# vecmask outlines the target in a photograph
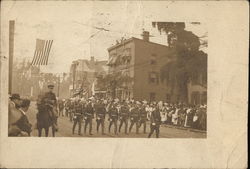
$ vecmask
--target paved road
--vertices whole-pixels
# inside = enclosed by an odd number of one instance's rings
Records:
[[[58,120],[58,124],[59,130],[56,134],[56,137],[103,137],[108,138],[108,137],[121,138],[147,138],[149,130],[149,124],[147,124],[147,129],[146,127],[147,134],[143,134],[142,131],[142,126],[140,129],[140,133],[138,134],[135,133],[135,125],[132,130],[128,135],[124,133],[124,128],[122,128],[122,132],[117,135],[113,134],[113,130],[114,132],[113,125],[111,129],[111,133],[108,133],[108,122],[106,119],[105,126],[105,135],[96,132],[96,122],[94,118],[93,120],[93,124],[92,131],[93,135],[84,134],[83,131],[84,122],[82,125],[82,135],[80,136],[77,134],[78,128],[78,126],[76,126],[75,134],[73,136],[72,132],[72,128],[73,124],[72,121],[71,123],[68,117],[59,117]],[[200,132],[196,132],[189,130],[178,129],[173,127],[170,127],[163,125],[160,128],[160,138],[206,138],[206,133]],[[33,101],[27,114],[27,115],[29,119],[33,126],[35,126],[36,120],[36,115],[37,111],[34,103]],[[38,131],[34,128],[31,134],[36,137],[38,135]],[[48,136],[52,136],[51,132],[51,128]],[[101,128],[99,128],[99,131],[101,131]],[[155,138],[155,135],[151,136]],[[44,135],[44,130],[43,132],[43,137]]]

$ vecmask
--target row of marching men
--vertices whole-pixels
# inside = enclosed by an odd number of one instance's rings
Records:
[[[84,133],[86,134],[88,128],[89,135],[93,135],[92,132],[92,127],[93,119],[95,119],[97,125],[95,126],[98,134],[101,127],[101,134],[105,135],[105,120],[109,120],[108,131],[110,133],[113,127],[115,136],[122,131],[122,127],[125,134],[129,134],[134,127],[136,130],[136,134],[139,134],[139,130],[142,126],[144,135],[146,132],[147,121],[150,120],[150,131],[148,137],[150,137],[155,131],[157,139],[159,136],[159,130],[161,122],[161,118],[160,111],[157,104],[153,104],[149,109],[146,102],[133,102],[121,101],[123,102],[116,101],[112,101],[108,102],[105,100],[90,100],[92,99],[82,101],[81,99],[70,100],[66,101],[65,105],[65,109],[66,115],[68,115],[73,123],[72,133],[75,134],[75,129],[78,123],[78,134],[81,135],[82,122],[84,121]]]

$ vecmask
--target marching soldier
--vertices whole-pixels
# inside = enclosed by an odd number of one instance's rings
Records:
[[[143,123],[143,131],[145,135],[146,131],[146,125],[147,117],[146,104],[145,103],[140,107],[139,111],[140,115],[139,113],[139,129]]]
[[[85,116],[84,118],[85,120],[84,133],[86,133],[87,125],[89,125],[89,135],[94,135],[90,132],[92,132],[92,120],[94,116],[94,110],[93,103],[90,101],[88,101],[88,102],[85,109]]]
[[[139,130],[138,126],[139,127],[138,121],[139,123],[139,109],[138,104],[139,104],[137,101],[137,105],[133,105],[131,109],[131,114],[130,119],[131,123],[130,125],[129,132],[131,132],[133,125],[136,124],[136,134],[137,134],[139,133],[138,128]]]
[[[124,122],[125,126],[125,134],[129,134],[127,132],[128,123],[129,113],[129,109],[128,105],[124,102],[121,106],[120,111],[120,118],[119,133],[120,133],[121,128]]]
[[[73,119],[73,115],[75,110],[74,107],[74,101],[75,100],[71,99],[69,105],[69,118],[72,123]]]
[[[150,118],[150,132],[148,136],[149,139],[154,132],[155,130],[156,134],[156,138],[159,138],[159,134],[160,130],[159,130],[161,122],[161,120],[160,111],[158,107],[156,107],[152,112]]]
[[[79,100],[75,102],[75,112],[73,118],[74,123],[73,124],[72,134],[74,134],[75,128],[78,122],[78,135],[81,135],[81,126],[83,115],[83,108],[81,104],[80,105],[80,100]]]
[[[70,105],[70,101],[71,100],[67,99],[64,105],[65,109],[65,113],[66,117],[69,117]]]
[[[111,127],[114,123],[114,133],[117,134],[117,126],[118,114],[118,110],[115,105],[116,104],[112,103],[111,104],[109,108],[109,122],[110,120],[109,127],[109,133],[111,129]]]
[[[95,107],[96,113],[97,130],[97,132],[99,132],[99,128],[100,124],[102,128],[102,132],[103,136],[105,134],[104,131],[104,124],[106,111],[104,103],[102,103],[99,101],[97,101],[97,103]]]

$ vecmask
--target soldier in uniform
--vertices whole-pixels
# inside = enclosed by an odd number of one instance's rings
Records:
[[[106,111],[104,103],[100,102],[102,101],[97,101],[97,104],[95,105],[96,115],[97,129],[97,133],[99,132],[99,128],[100,124],[102,128],[102,132],[103,136],[105,134],[104,131],[104,126]]]
[[[119,133],[120,133],[121,128],[124,122],[125,126],[125,134],[127,134],[128,121],[129,115],[129,108],[128,106],[124,101],[120,108],[120,118]]]
[[[109,127],[109,133],[111,129],[111,127],[114,123],[114,133],[117,134],[117,126],[118,114],[118,110],[115,104],[113,103],[112,102],[109,108],[109,122],[110,120]]]
[[[70,106],[70,101],[71,100],[67,99],[64,105],[65,109],[65,113],[66,117],[69,117],[69,113],[70,109],[69,110]]]
[[[74,101],[75,100],[71,99],[69,105],[69,117],[70,121],[73,121],[74,107]]]
[[[73,124],[72,134],[74,134],[75,128],[78,122],[78,135],[81,135],[81,126],[83,115],[83,108],[81,104],[80,105],[80,100],[77,100],[75,103],[75,112],[73,118],[74,123]]]
[[[87,126],[89,123],[89,135],[94,135],[90,132],[92,132],[92,120],[94,116],[94,108],[93,103],[89,100],[86,106],[85,111],[85,116],[84,118],[85,120],[84,133],[86,133]]]
[[[49,84],[48,87],[48,89],[49,91],[45,93],[44,97],[43,98],[45,102],[45,106],[46,105],[50,108],[48,109],[49,111],[50,116],[52,123],[52,133],[54,138],[55,134],[55,130],[56,131],[58,130],[57,125],[57,101],[55,93],[53,92],[54,86],[53,84]]]
[[[139,109],[139,114],[140,112],[139,117],[139,129],[143,123],[143,132],[145,135],[146,131],[146,125],[147,117],[146,104],[144,103]]]
[[[136,104],[132,105],[131,110],[130,120],[131,124],[130,125],[129,132],[131,132],[132,128],[134,125],[135,123],[136,125],[136,134],[140,133],[139,132],[139,108],[138,103],[139,105],[138,101],[136,106]]]
[[[161,119],[160,112],[159,108],[155,106],[157,108],[154,108],[151,114],[150,119],[150,132],[148,136],[149,139],[154,132],[155,130],[156,132],[156,138],[159,138],[159,134],[160,130],[159,130],[161,122]]]

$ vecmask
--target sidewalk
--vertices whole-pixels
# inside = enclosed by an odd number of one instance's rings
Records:
[[[184,130],[186,130],[194,132],[207,133],[207,131],[203,130],[195,129],[187,127],[184,127],[172,125],[166,124],[162,124],[162,126],[170,128],[174,128]]]

